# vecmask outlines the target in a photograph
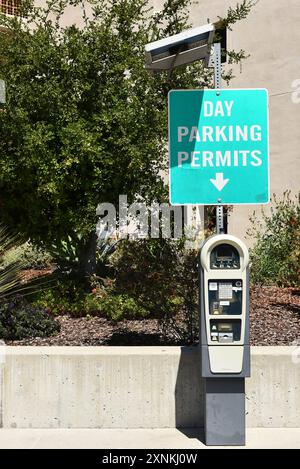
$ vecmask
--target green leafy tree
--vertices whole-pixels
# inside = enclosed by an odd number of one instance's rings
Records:
[[[13,18],[0,14],[0,77],[7,82],[7,103],[4,111],[0,112],[0,217],[4,223],[17,229],[35,242],[48,247],[72,240],[72,251],[83,274],[91,274],[95,269],[95,214],[98,203],[107,202],[117,204],[119,194],[127,194],[129,204],[139,195],[150,201],[162,199],[166,196],[161,174],[166,162],[165,153],[167,134],[167,92],[172,88],[212,86],[212,72],[204,69],[201,63],[179,69],[169,79],[165,73],[152,75],[144,69],[144,46],[146,42],[180,32],[188,26],[188,8],[192,0],[167,0],[158,14],[148,9],[146,0],[91,0],[87,2],[76,0],[48,0],[43,8],[22,1],[20,16]],[[223,20],[227,26],[244,17],[253,1],[244,0],[236,9],[230,9],[228,18]],[[63,25],[67,19],[66,7],[75,8],[82,12],[81,24]],[[243,53],[237,53],[238,61],[243,57]]]
[[[263,211],[259,217],[256,213],[250,218],[251,226],[248,232],[249,237],[255,240],[255,244],[251,250],[252,270],[251,268],[252,282],[260,284],[276,284],[280,286],[300,286],[300,193],[292,197],[290,191],[285,191],[281,199],[273,195],[273,206],[268,211]]]

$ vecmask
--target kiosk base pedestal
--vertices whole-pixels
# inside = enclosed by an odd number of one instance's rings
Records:
[[[226,446],[230,445],[234,446],[241,445],[245,445],[245,378],[205,378],[204,403],[205,439],[205,445],[211,445]]]

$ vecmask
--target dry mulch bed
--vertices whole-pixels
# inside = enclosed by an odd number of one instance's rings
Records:
[[[159,332],[157,320],[143,319],[145,320],[125,320],[118,322],[113,322],[101,317],[81,318],[76,318],[64,315],[65,316],[58,316],[57,319],[61,325],[61,329],[58,335],[47,338],[36,338],[7,342],[7,345],[55,345],[88,346],[111,345],[174,345],[171,340],[165,340]]]
[[[300,341],[300,289],[292,288],[266,287],[259,287],[257,286],[251,289],[251,324],[250,328],[252,345],[290,345],[295,341]]]
[[[21,274],[21,283],[25,284],[34,279],[40,278],[41,277],[45,277],[45,278],[53,272],[54,268],[50,266],[48,268],[38,269],[27,269],[22,271]]]
[[[56,320],[60,321],[61,329],[58,335],[47,338],[40,338],[24,339],[20,341],[7,342],[8,345],[70,345],[75,346],[118,345],[183,345],[170,336],[166,338],[159,332],[158,321],[154,319],[134,320],[124,320],[116,323],[101,317],[83,318],[74,318],[67,316],[58,316]],[[300,289],[271,287],[256,287],[251,289],[251,345],[290,345],[295,341],[300,341]]]

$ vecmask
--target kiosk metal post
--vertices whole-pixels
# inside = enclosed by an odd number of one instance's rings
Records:
[[[201,359],[201,374],[205,381],[204,386],[204,402],[205,444],[210,445],[245,445],[245,377],[250,376],[249,316],[249,256],[247,248],[239,239],[230,235],[220,234],[211,237],[205,242],[202,248],[200,258],[200,337]]]

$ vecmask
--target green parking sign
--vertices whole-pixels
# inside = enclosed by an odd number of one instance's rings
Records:
[[[169,125],[170,201],[171,205],[263,204],[269,202],[269,149],[268,126],[268,92],[264,89],[223,89],[219,90],[174,90],[169,92]]]

